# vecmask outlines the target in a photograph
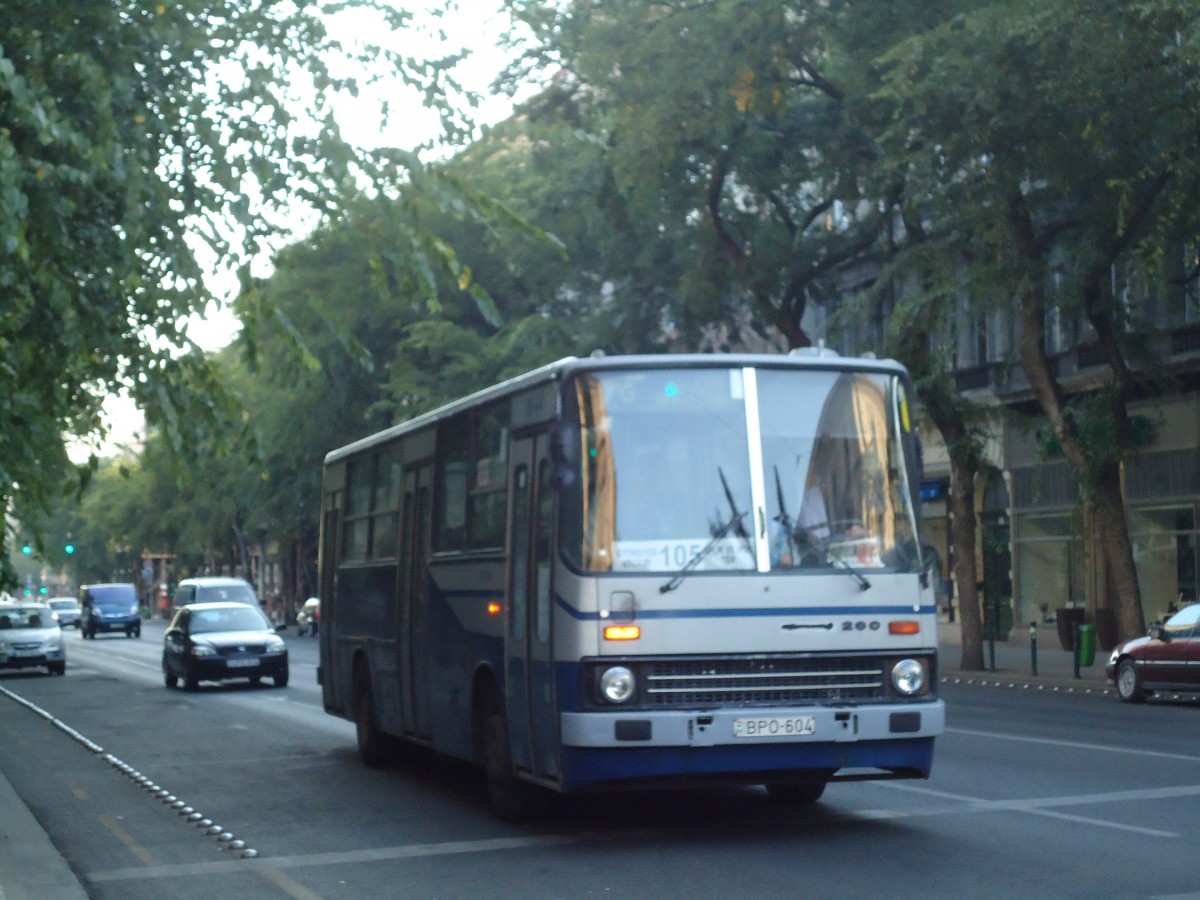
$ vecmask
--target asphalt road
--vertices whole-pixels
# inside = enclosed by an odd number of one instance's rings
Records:
[[[930,781],[831,784],[820,804],[804,812],[775,806],[760,789],[744,788],[598,796],[572,800],[550,821],[526,828],[500,823],[487,810],[475,770],[428,757],[386,771],[368,771],[357,762],[351,724],[323,714],[315,681],[316,641],[290,635],[292,680],[286,689],[204,685],[195,695],[164,688],[159,667],[161,626],[147,625],[140,641],[116,637],[84,642],[70,632],[66,677],[11,673],[0,676],[0,769],[58,847],[90,896],[101,898],[231,897],[574,898],[578,897],[699,898],[832,896],[1200,898],[1193,851],[1200,837],[1200,703],[1188,700],[1125,706],[1110,695],[1025,691],[978,684],[943,684],[949,719]],[[226,841],[189,822],[178,802],[221,828]],[[138,781],[136,773],[175,800],[168,802]]]

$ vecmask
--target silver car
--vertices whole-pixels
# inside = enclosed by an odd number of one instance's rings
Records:
[[[66,666],[66,656],[61,629],[50,607],[43,603],[17,603],[0,606],[0,669],[45,668],[52,674],[64,675]]]
[[[81,608],[77,600],[72,597],[56,597],[47,601],[54,614],[61,628],[71,627],[79,630],[81,626]]]

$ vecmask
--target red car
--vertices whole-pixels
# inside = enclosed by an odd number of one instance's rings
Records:
[[[1121,699],[1127,702],[1141,702],[1153,691],[1200,692],[1200,602],[1182,608],[1164,623],[1151,626],[1148,635],[1120,644],[1114,649],[1106,666],[1107,677],[1114,684]]]

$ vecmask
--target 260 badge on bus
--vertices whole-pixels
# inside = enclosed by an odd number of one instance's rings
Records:
[[[777,717],[743,718],[735,719],[733,723],[733,737],[800,737],[813,735],[816,730],[815,718],[811,716],[784,716]]]

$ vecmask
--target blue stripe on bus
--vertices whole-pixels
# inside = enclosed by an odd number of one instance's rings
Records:
[[[866,606],[862,605],[773,608],[741,607],[706,609],[652,610],[635,610],[636,619],[677,619],[788,616],[898,615],[932,614],[936,612],[936,605],[927,605],[915,610],[912,604]],[[556,604],[578,621],[598,621],[602,619],[598,612],[590,613],[579,610],[570,605],[560,596],[556,595]]]

